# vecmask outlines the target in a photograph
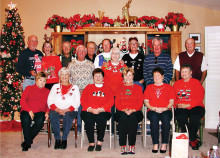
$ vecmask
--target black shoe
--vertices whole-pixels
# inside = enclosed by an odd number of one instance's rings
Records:
[[[101,151],[102,147],[102,146],[97,144],[95,150],[97,151]]]
[[[159,151],[157,150],[153,150],[152,148],[152,153],[157,153]]]
[[[166,150],[160,150],[160,153],[166,153]]]
[[[198,147],[201,147],[202,146],[202,142],[198,139],[197,138],[197,143],[196,143]]]
[[[24,143],[22,143],[22,151],[28,151],[29,148],[31,148],[31,145],[28,145]]]
[[[55,143],[54,149],[60,149],[61,147],[61,141],[60,140],[56,140]]]
[[[94,151],[95,146],[89,146],[88,149],[89,153],[90,152]]]
[[[62,140],[61,147],[61,149],[66,149],[67,147],[67,140]]]

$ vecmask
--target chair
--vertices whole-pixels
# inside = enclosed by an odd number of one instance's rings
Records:
[[[105,128],[107,129],[105,131],[109,132],[110,142],[110,150],[111,148],[111,127],[112,129],[111,117],[107,122],[106,127],[109,126],[109,129]],[[84,128],[85,124],[83,120],[82,121],[82,127],[81,132],[82,130],[81,137],[81,150],[83,146],[84,137],[85,133],[85,126]]]
[[[40,133],[39,134],[43,132],[47,132],[48,138],[48,149],[51,145],[51,138],[52,140],[51,132],[52,134],[51,130],[52,132],[51,126],[49,118],[48,120],[45,120],[44,123],[45,124],[47,125],[47,129],[45,131],[44,129],[40,131]],[[23,130],[22,128],[21,137],[21,141],[23,142],[24,141]]]
[[[219,112],[219,123],[217,127],[217,133],[218,143],[218,147],[220,143],[220,110]]]
[[[147,133],[148,129],[147,131],[147,125],[150,125],[150,120],[147,119],[147,108],[145,105],[144,110],[144,130],[145,128],[144,133],[144,147],[146,147],[146,141]],[[171,132],[172,130],[172,126],[173,128],[172,123],[173,125],[172,121],[174,118],[174,110],[172,106],[172,117],[173,115],[171,122],[170,120],[171,127]],[[162,123],[160,120],[159,123],[160,127],[162,124]]]

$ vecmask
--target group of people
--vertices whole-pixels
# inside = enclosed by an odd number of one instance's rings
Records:
[[[175,107],[175,117],[182,132],[186,131],[185,124],[188,127],[190,144],[194,150],[198,150],[201,144],[197,138],[196,134],[200,126],[200,119],[205,115],[205,110],[203,102],[204,94],[204,89],[202,85],[207,73],[207,65],[205,57],[202,53],[195,51],[195,41],[190,38],[185,41],[186,51],[179,54],[174,64],[176,81],[173,87],[169,84],[173,76],[173,66],[170,55],[166,54],[162,52],[162,39],[155,37],[152,42],[154,52],[147,55],[146,56],[138,52],[138,39],[134,37],[129,38],[129,53],[123,54],[117,47],[113,47],[109,39],[102,40],[103,53],[96,55],[96,44],[93,42],[88,42],[86,46],[81,45],[76,48],[76,55],[73,57],[71,53],[71,43],[67,41],[63,42],[62,49],[64,53],[59,56],[54,55],[51,42],[46,41],[43,45],[42,49],[45,56],[37,49],[38,39],[33,35],[28,38],[28,48],[20,53],[16,69],[24,78],[22,87],[24,91],[20,102],[22,107],[20,116],[24,135],[24,141],[21,145],[23,151],[27,151],[31,146],[35,137],[39,132],[43,126],[44,120],[49,118],[54,132],[55,142],[54,149],[67,149],[67,138],[73,122],[73,119],[77,117],[78,132],[81,132],[81,122],[84,121],[86,132],[89,142],[88,151],[101,151],[107,121],[112,117],[112,122],[116,121],[119,138],[119,144],[121,147],[121,154],[135,154],[135,147],[138,125],[143,119],[143,114],[142,110],[143,104],[147,107],[147,116],[151,123],[151,133],[153,145],[152,152],[157,153],[159,149],[159,121],[162,121],[162,137],[160,153],[165,153],[169,139],[170,127],[170,121],[172,117],[171,107]],[[61,138],[60,129],[60,119],[63,119],[63,133]],[[94,127],[96,123],[97,141],[95,141],[94,134]],[[127,136],[128,138],[128,148],[127,145]]]

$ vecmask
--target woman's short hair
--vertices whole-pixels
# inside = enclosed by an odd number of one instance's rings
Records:
[[[40,72],[39,71],[35,77],[37,81],[39,78],[43,78],[47,79],[47,76],[45,72],[41,71]]]
[[[122,77],[123,77],[129,73],[127,72],[131,72],[134,76],[134,69],[130,67],[125,67],[122,72]]]
[[[154,75],[154,73],[158,72],[159,73],[163,76],[164,75],[164,71],[161,67],[157,67],[152,70],[152,75]]]
[[[45,54],[44,50],[44,46],[48,43],[50,44],[51,48],[50,54],[51,52],[52,54],[53,48],[52,43],[48,42],[50,41],[46,41],[43,43],[42,50]]]
[[[183,68],[189,68],[192,72],[192,65],[191,65],[187,63],[186,63],[182,65],[181,66],[180,72]]]
[[[94,75],[99,73],[102,74],[103,78],[104,76],[104,72],[101,68],[98,68],[94,69],[92,73],[92,74],[94,78]]]
[[[69,76],[70,74],[70,72],[68,68],[64,67],[60,69],[58,73],[59,78],[62,72],[68,72]]]

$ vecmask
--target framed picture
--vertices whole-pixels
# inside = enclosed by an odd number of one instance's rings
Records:
[[[201,52],[201,46],[197,46],[196,48],[195,46],[195,50],[199,52]]]
[[[201,37],[200,33],[192,33],[188,35],[190,36],[189,37],[194,39],[195,41],[195,43],[201,43]]]

